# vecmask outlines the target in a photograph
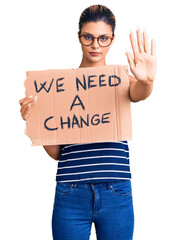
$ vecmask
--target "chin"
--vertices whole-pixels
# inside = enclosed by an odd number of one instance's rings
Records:
[[[100,57],[90,57],[87,59],[91,62],[98,62],[103,59],[101,58],[103,57],[98,56]]]
[[[90,62],[98,62],[102,59],[99,58],[95,59],[96,58],[92,59],[89,59]]]

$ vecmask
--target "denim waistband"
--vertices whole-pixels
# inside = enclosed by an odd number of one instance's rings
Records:
[[[107,187],[108,189],[110,188],[112,184],[120,182],[118,183],[120,183],[124,181],[130,181],[130,179],[128,180],[129,179],[125,180],[119,179],[120,180],[112,181],[105,182],[101,182],[95,183],[97,182],[93,183],[75,183],[77,182],[71,183],[73,188],[81,187],[82,188],[90,188],[91,186],[93,187],[97,187],[95,188],[100,187]]]

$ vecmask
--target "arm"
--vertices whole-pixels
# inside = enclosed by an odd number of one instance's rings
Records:
[[[131,31],[130,36],[130,38],[133,51],[134,59],[130,52],[126,52],[126,56],[127,56],[130,67],[131,72],[133,73],[134,77],[129,75],[130,86],[129,87],[129,94],[131,101],[136,102],[146,99],[151,93],[153,88],[153,85],[155,77],[157,65],[156,50],[154,38],[151,42],[151,51],[149,44],[147,34],[145,31],[143,34],[143,38],[142,40],[142,35],[140,29],[138,29],[137,32],[137,38],[138,46],[135,40],[134,35]]]
[[[47,146],[43,146],[45,150],[51,158],[56,159],[54,160],[59,160],[59,159],[61,155],[61,146],[59,145],[49,145]]]
[[[145,100],[151,93],[153,88],[153,83],[144,83],[140,81],[139,81],[134,77],[130,75],[129,76],[130,83],[129,92],[130,98],[132,102],[137,102],[141,100]]]

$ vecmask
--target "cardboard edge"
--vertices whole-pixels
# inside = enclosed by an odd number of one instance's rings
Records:
[[[26,80],[25,78],[23,85],[24,83],[25,91],[25,95],[27,98],[27,94],[26,96],[27,92],[27,80],[28,82],[27,78],[29,73],[28,74],[26,70]]]
[[[41,144],[37,144],[28,133],[27,126],[28,122],[26,119],[26,123],[24,133],[31,141],[31,146],[38,146]]]
[[[31,137],[28,132],[28,126],[27,128],[28,122],[28,120],[26,120],[26,125],[25,126],[24,133],[29,139],[30,137],[31,142],[31,146],[37,146],[37,145]],[[28,97],[29,97],[27,91],[28,78],[30,74],[30,71],[25,71],[26,75],[26,80],[25,78],[23,85],[24,83],[25,91],[25,96]]]
[[[26,119],[25,131],[24,129],[24,134],[28,136],[26,137],[29,137],[31,141],[32,141],[32,140],[29,134],[28,135],[27,126],[27,121]]]
[[[26,123],[24,132],[28,137],[27,126],[27,120]]]
[[[116,66],[123,67],[128,69],[128,65],[120,64],[109,64],[105,65],[92,67],[78,68],[69,68],[55,69],[46,69],[40,70],[42,69],[38,70],[30,70],[26,71],[26,76],[32,72],[34,73],[35,72],[41,72],[50,71],[65,70],[70,70],[85,69],[100,68],[107,67]]]

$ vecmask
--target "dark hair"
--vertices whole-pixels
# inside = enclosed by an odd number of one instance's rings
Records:
[[[112,27],[112,31],[113,33],[112,37],[114,37],[115,23],[115,17],[111,10],[105,6],[101,5],[97,4],[99,5],[92,5],[84,10],[81,14],[79,21],[79,31],[78,33],[80,36],[81,30],[84,24],[88,22],[92,22],[103,21],[108,24]]]

